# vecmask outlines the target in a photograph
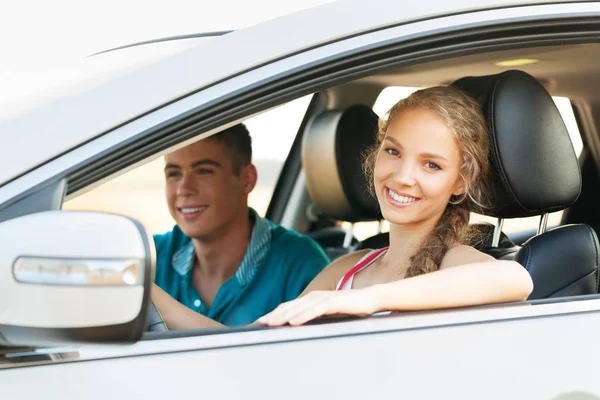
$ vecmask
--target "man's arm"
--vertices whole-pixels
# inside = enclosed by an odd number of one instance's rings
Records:
[[[167,326],[171,330],[187,330],[207,328],[222,328],[226,326],[191,310],[174,299],[157,285],[153,283],[151,290],[151,298],[157,308],[163,317]]]

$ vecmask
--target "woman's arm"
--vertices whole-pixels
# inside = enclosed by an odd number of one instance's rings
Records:
[[[526,300],[533,289],[533,284],[529,274],[518,262],[493,260],[443,268],[435,272],[385,284],[377,285],[363,289],[369,297],[373,298],[375,312],[386,310],[420,310],[457,307],[475,305]]]
[[[206,328],[215,328],[224,327],[226,326],[191,310],[171,297],[169,294],[153,283],[151,289],[151,298],[154,303],[163,317],[167,326],[171,330],[186,330]]]
[[[402,311],[436,309],[525,300],[534,288],[529,273],[519,264],[513,261],[498,261],[471,248],[461,246],[448,252],[439,270],[431,273],[383,284],[374,285],[366,288],[335,292],[331,291],[316,291],[297,300],[285,303],[258,321],[261,323],[273,326],[288,324],[300,325],[315,318],[325,315],[343,314],[365,316],[381,311]]]

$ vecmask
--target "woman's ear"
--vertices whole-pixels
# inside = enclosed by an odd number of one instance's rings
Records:
[[[464,194],[467,191],[466,186],[467,186],[465,180],[462,176],[459,176],[456,183],[455,184],[452,193],[455,196],[460,196]]]

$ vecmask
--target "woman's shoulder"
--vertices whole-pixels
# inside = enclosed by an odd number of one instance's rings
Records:
[[[358,263],[365,257],[370,253],[374,251],[373,249],[361,249],[363,250],[356,251],[345,255],[335,260],[330,266],[338,265],[338,268],[342,268],[339,266],[347,267],[348,270]]]
[[[328,266],[325,271],[329,270],[331,274],[337,277],[336,282],[349,270],[362,260],[366,255],[373,251],[372,249],[365,249],[350,253],[349,253],[337,259]]]
[[[373,250],[370,249],[365,249],[350,253],[349,253],[335,260],[320,273],[308,286],[303,293],[304,294],[316,290],[335,290],[338,282],[345,274],[363,258]]]
[[[440,265],[440,269],[462,265],[495,260],[495,258],[470,246],[464,245],[457,245],[448,250],[443,259]]]

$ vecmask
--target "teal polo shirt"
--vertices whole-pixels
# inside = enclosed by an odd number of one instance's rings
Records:
[[[246,253],[235,275],[221,285],[210,308],[206,307],[193,284],[193,267],[195,260],[195,251],[191,240],[176,225],[171,232],[154,236],[157,258],[155,277],[155,283],[177,300],[189,308],[223,324],[229,326],[246,325],[252,323],[284,302],[295,299],[322,269],[329,264],[329,260],[318,244],[309,238],[275,224],[258,216],[252,209],[250,213],[255,222]]]

